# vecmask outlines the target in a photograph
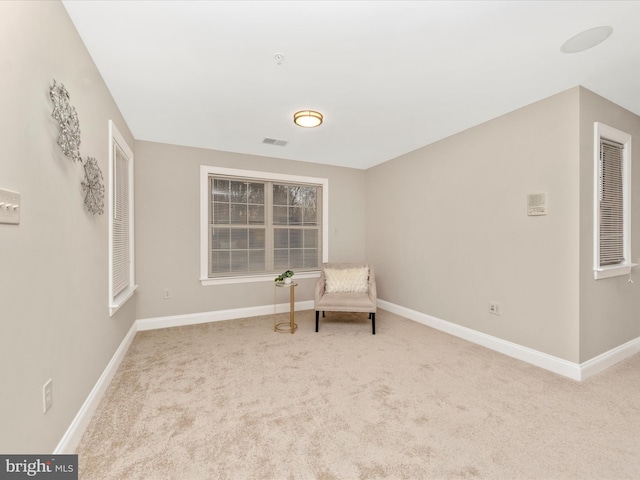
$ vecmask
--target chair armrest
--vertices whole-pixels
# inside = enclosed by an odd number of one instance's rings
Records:
[[[369,284],[369,297],[372,303],[376,305],[377,297],[377,290],[374,272],[373,271],[373,267],[370,267]]]
[[[324,295],[325,291],[325,281],[324,276],[321,275],[319,279],[317,281],[315,287],[315,298],[316,302],[318,300]]]
[[[375,280],[372,282],[370,282],[369,287],[369,297],[371,301],[375,304],[377,299],[377,292]]]

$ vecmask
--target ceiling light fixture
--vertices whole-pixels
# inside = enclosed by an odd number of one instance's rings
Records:
[[[309,128],[316,127],[322,124],[323,120],[323,115],[317,111],[309,110],[303,110],[295,113],[293,117],[295,124],[302,127]]]
[[[559,48],[562,53],[576,53],[581,52],[596,46],[604,41],[612,34],[613,30],[612,26],[599,26],[584,31],[577,34],[569,39]]]

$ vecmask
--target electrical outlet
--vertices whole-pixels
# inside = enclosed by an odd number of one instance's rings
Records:
[[[164,289],[164,299],[170,299],[171,297],[170,290],[168,289]]]
[[[53,394],[52,379],[49,379],[43,386],[43,413],[45,413],[52,407],[53,401]]]
[[[490,301],[489,304],[489,313],[495,315],[500,316],[502,315],[502,311],[501,304],[497,302]]]

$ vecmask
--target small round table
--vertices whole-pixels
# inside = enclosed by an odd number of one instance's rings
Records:
[[[274,293],[274,331],[281,333],[289,333],[293,334],[296,330],[297,326],[294,321],[294,314],[295,310],[294,305],[294,290],[298,283],[294,282],[289,283],[281,282],[275,282]],[[290,305],[289,318],[289,322],[283,322],[277,323],[276,308],[277,310],[276,297],[276,287],[281,288],[289,287]]]

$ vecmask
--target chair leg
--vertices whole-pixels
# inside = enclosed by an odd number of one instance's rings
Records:
[[[375,313],[370,313],[370,316],[372,320],[372,334],[375,335]]]
[[[325,311],[322,311],[322,317],[325,318]]]
[[[316,310],[315,315],[315,331],[318,332],[319,322],[319,311]]]

